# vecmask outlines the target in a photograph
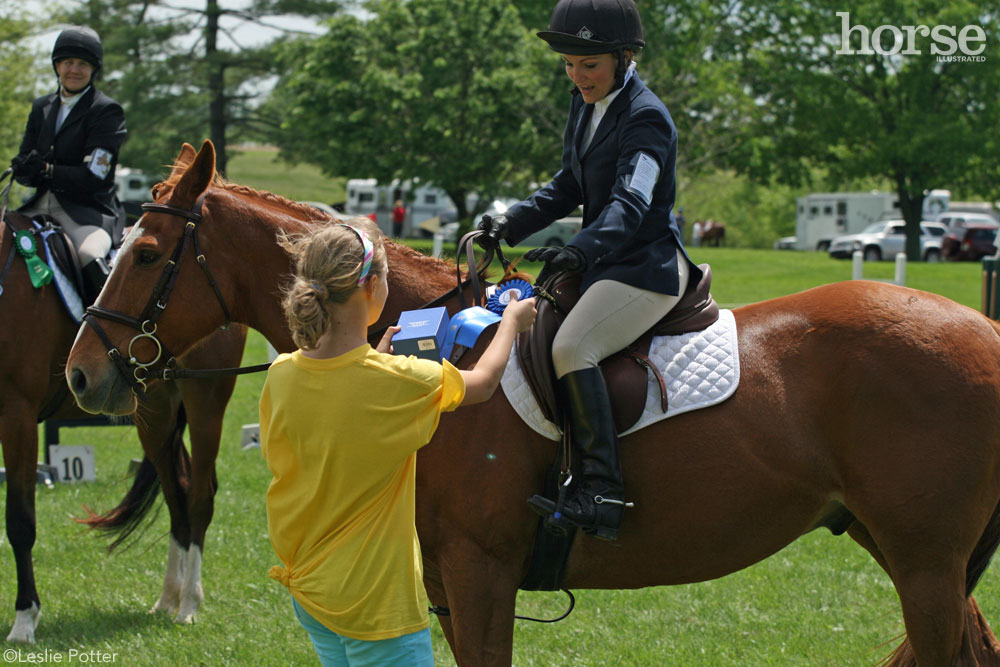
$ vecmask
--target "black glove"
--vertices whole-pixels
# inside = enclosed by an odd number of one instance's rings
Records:
[[[15,157],[11,164],[13,170],[13,174],[16,180],[24,185],[33,186],[40,182],[45,173],[47,166],[45,162],[37,151],[33,150],[28,155]]]
[[[501,214],[494,216],[484,215],[476,229],[485,233],[477,237],[477,242],[483,249],[495,248],[499,246],[499,242],[507,237],[509,222],[505,215]]]
[[[555,270],[581,272],[586,269],[586,257],[580,249],[570,245],[562,247],[541,247],[528,251],[524,256],[525,261],[540,261],[546,264],[546,269],[550,271]]]

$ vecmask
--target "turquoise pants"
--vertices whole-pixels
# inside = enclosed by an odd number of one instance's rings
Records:
[[[293,606],[297,619],[307,632],[324,667],[373,667],[380,666],[433,667],[434,663],[432,646],[429,628],[409,634],[389,639],[370,641],[355,639],[340,635],[325,627],[304,610],[293,598]]]

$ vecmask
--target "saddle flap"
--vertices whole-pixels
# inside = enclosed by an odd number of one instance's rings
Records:
[[[55,264],[63,275],[69,277],[78,294],[84,295],[83,281],[79,257],[76,248],[71,239],[60,225],[56,224],[46,216],[36,216],[33,220],[34,224],[41,225],[40,231],[44,233],[46,226],[54,233],[46,235],[45,243],[50,255],[49,260]]]
[[[634,343],[600,363],[611,400],[618,433],[626,431],[640,419],[644,409],[648,384],[648,372],[652,372],[659,385],[664,413],[667,408],[666,385],[656,369],[645,362],[654,336],[689,333],[707,328],[719,318],[719,307],[710,294],[711,270],[708,264],[700,265],[703,277],[695,284],[690,284],[674,309],[648,331],[639,336]],[[578,274],[560,273],[547,280],[541,291],[548,297],[538,299],[535,323],[529,331],[519,334],[516,347],[521,368],[545,418],[556,424],[562,424],[563,410],[556,388],[556,378],[551,356],[552,342],[561,323],[580,297],[580,278]]]

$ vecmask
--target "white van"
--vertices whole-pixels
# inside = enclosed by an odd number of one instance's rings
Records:
[[[116,193],[120,201],[137,202],[142,203],[151,201],[151,187],[155,184],[156,180],[139,170],[118,166],[115,172],[115,185]]]
[[[346,191],[345,213],[350,216],[372,216],[383,232],[388,234],[392,233],[392,209],[396,200],[400,199],[405,202],[406,212],[402,233],[403,237],[420,236],[420,225],[431,218],[438,217],[442,220],[454,220],[456,216],[456,208],[448,195],[443,189],[430,185],[422,185],[409,180],[405,181],[395,180],[386,185],[380,185],[375,179],[348,179]]]

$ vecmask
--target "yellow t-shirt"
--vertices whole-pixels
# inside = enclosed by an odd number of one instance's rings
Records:
[[[314,618],[338,634],[362,640],[386,639],[414,632],[429,626],[419,544],[415,526],[415,451],[427,443],[437,427],[441,412],[453,410],[464,400],[465,381],[454,365],[379,353],[366,344],[343,355],[321,360],[303,356],[300,352],[280,355],[269,369],[260,400],[260,435],[262,452],[273,475],[266,495],[269,538],[284,567],[273,567],[270,575],[287,586],[300,605]]]

